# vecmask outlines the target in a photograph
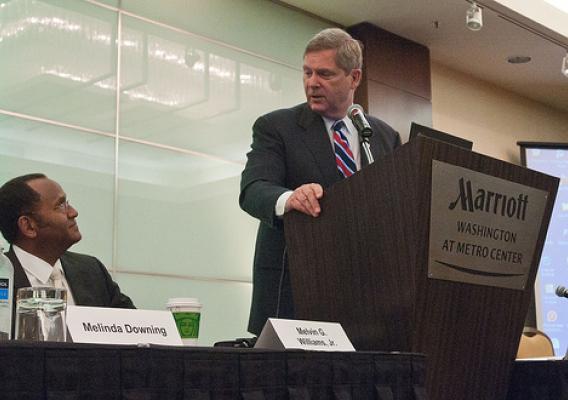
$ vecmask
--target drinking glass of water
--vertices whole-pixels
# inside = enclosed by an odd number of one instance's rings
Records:
[[[67,332],[65,318],[66,304],[67,294],[66,289],[50,287],[27,287],[25,288],[20,288],[17,293],[16,312],[16,320],[15,339],[27,341],[46,341],[65,342]]]

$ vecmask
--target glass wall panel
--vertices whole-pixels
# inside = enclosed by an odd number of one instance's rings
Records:
[[[60,184],[66,193],[71,203],[79,212],[78,223],[84,239],[72,247],[72,251],[85,252],[97,257],[110,268],[112,255],[114,160],[114,138],[87,133],[66,128],[12,117],[2,116],[0,120],[0,183],[17,176],[37,172],[43,173]]]
[[[207,153],[235,161],[243,161],[250,145],[252,124],[257,117],[284,104],[293,105],[301,101],[303,92],[300,71],[202,40],[164,27],[150,25],[134,18],[125,17],[123,33],[121,114],[120,135]]]
[[[242,0],[238,1],[216,0],[168,0],[169,7],[156,7],[155,0],[122,0],[123,9],[146,18],[153,20],[241,48],[251,52],[285,62],[301,68],[303,50],[306,42],[312,35],[322,29],[330,27],[330,24],[265,0]]]
[[[200,326],[199,345],[204,346],[211,345],[218,341],[227,340],[234,340],[235,338],[250,337],[246,330],[248,319],[251,290],[251,283],[204,281],[197,281],[155,276],[146,276],[118,273],[115,277],[120,286],[122,291],[130,296],[138,308],[151,309],[165,309],[168,299],[175,297],[195,297],[203,304],[202,317]]]
[[[253,249],[252,240],[255,234],[257,223],[238,208],[238,199],[241,164],[208,158],[203,156],[180,153],[141,144],[122,141],[119,148],[119,167],[117,269],[122,270],[182,275],[250,280]]]
[[[168,297],[199,297],[205,305],[202,345],[246,335],[255,237],[258,221],[245,214],[238,206],[240,176],[251,140],[251,126],[258,116],[274,109],[292,106],[304,101],[301,79],[302,52],[307,40],[327,24],[274,3],[260,0],[171,0],[160,2],[145,0],[0,0],[0,182],[29,172],[43,172],[60,183],[79,212],[78,222],[84,239],[71,249],[99,257],[111,271],[118,271],[119,280],[140,308],[163,309]],[[120,102],[116,105],[118,75],[121,79]]]
[[[122,0],[85,0],[95,4],[100,4],[104,6],[105,5],[115,8],[118,8],[121,1]]]
[[[0,14],[0,97],[0,108],[104,131],[114,131],[116,109],[115,94],[117,13],[85,2],[73,0],[50,1],[28,0],[13,0],[1,3]]]

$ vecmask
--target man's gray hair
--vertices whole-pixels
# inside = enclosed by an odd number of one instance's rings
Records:
[[[336,65],[347,73],[354,69],[362,69],[362,44],[357,40],[352,38],[350,34],[339,28],[329,28],[321,31],[314,36],[308,43],[304,52],[304,56],[309,53],[325,50],[336,50]]]

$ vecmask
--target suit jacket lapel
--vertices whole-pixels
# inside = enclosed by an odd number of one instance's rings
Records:
[[[305,144],[312,154],[319,169],[323,177],[323,186],[327,187],[341,179],[341,177],[336,167],[334,155],[330,144],[329,135],[326,130],[322,117],[309,109],[309,106],[306,104],[301,113],[298,122],[304,131],[301,137]]]
[[[64,270],[65,278],[72,292],[73,299],[76,305],[97,304],[97,303],[92,297],[92,291],[89,290],[89,285],[92,282],[87,282],[85,277],[81,272],[82,269],[80,265],[76,265],[69,261],[64,252],[60,259],[63,270]]]
[[[380,148],[381,144],[379,138],[381,134],[379,130],[375,128],[373,134],[370,139],[370,143],[371,151],[372,154],[374,159],[378,158],[380,154]]]
[[[18,289],[24,287],[30,287],[31,285],[29,280],[23,268],[12,247],[10,249],[6,254],[12,263],[14,270],[14,299]]]
[[[18,289],[31,286],[30,282],[23,268],[11,245],[10,250],[5,254],[10,260],[13,266],[14,270],[14,288],[12,297],[13,301],[12,306],[12,338],[16,337],[15,336],[16,316],[16,305],[17,293]]]
[[[372,155],[375,160],[384,154],[385,149],[383,147],[383,143],[381,139],[382,132],[378,126],[374,124],[367,114],[365,114],[371,125],[373,129],[373,134],[370,138],[370,146]],[[366,157],[362,145],[360,149],[361,153],[361,157],[362,167],[366,166],[368,165],[368,161]]]

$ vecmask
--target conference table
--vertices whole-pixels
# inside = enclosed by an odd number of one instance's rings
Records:
[[[173,399],[220,400],[231,399],[256,400],[301,400],[308,399],[359,400],[425,400],[426,356],[413,353],[361,352],[310,352],[297,350],[273,351],[253,349],[189,347],[93,345],[64,343],[30,343],[14,341],[0,343],[0,399],[15,400],[68,400],[72,399],[93,400],[131,399],[136,400]],[[568,400],[568,361],[558,360],[514,361],[507,400]]]
[[[190,399],[203,400],[232,399],[255,400],[288,399],[295,400],[312,399],[424,400],[425,360],[424,355],[409,353],[274,351],[250,349],[149,346],[120,346],[59,343],[28,343],[16,342],[0,343],[0,398],[12,400],[98,399],[102,400],[123,399],[149,400],[160,399]]]

